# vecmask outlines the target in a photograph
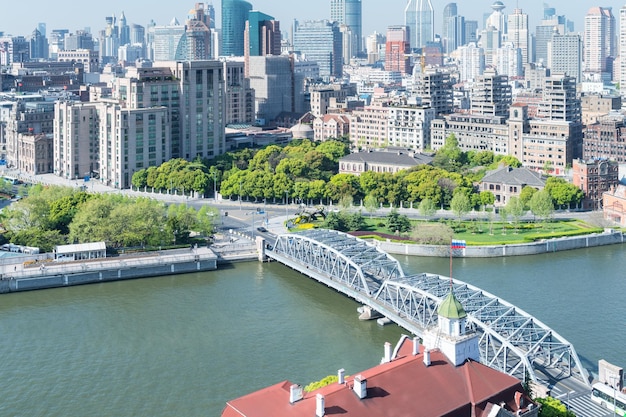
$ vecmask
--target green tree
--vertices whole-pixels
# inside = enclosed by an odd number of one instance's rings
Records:
[[[537,189],[531,186],[526,185],[522,189],[520,195],[520,199],[524,205],[524,207],[528,209],[529,207],[529,202],[532,197],[537,191]]]
[[[545,190],[549,193],[553,200],[554,204],[558,207],[571,207],[579,204],[584,196],[584,194],[581,189],[561,178],[555,177],[549,177],[546,182]]]
[[[437,209],[437,208],[434,203],[430,198],[426,198],[420,202],[418,209],[419,213],[423,216],[428,217],[432,217],[435,213]]]
[[[539,417],[575,417],[575,414],[571,411],[567,410],[566,406],[559,400],[552,397],[548,397],[544,398],[539,398],[535,400],[542,405],[539,412]]]
[[[336,140],[328,140],[320,143],[315,149],[316,151],[321,153],[334,163],[338,163],[339,159],[349,154],[350,150],[349,145],[343,142]]]
[[[367,194],[364,199],[364,206],[366,210],[370,213],[370,217],[377,211],[379,207],[379,203],[375,196],[371,194]]]
[[[196,223],[195,231],[200,232],[204,237],[211,235],[216,226],[221,222],[219,210],[213,207],[209,207],[204,205],[197,211],[195,225]]]
[[[545,189],[535,193],[529,202],[529,208],[533,214],[541,219],[546,220],[551,216],[554,210],[554,206],[550,194]]]
[[[518,225],[521,217],[525,214],[525,208],[523,203],[518,197],[512,196],[509,200],[506,206],[506,210],[512,217],[516,227],[516,234],[518,229]]]
[[[352,207],[353,203],[353,197],[350,195],[344,195],[340,198],[339,202],[339,206],[345,211]]]
[[[49,212],[48,216],[50,223],[49,228],[58,230],[61,234],[66,235],[69,231],[69,225],[80,208],[83,203],[93,197],[93,195],[83,192],[77,192],[54,200],[49,203]]]
[[[336,212],[329,212],[326,217],[322,225],[322,228],[333,230],[343,231],[347,230],[343,216]]]
[[[481,191],[479,194],[479,200],[484,210],[487,205],[493,205],[495,201],[495,197],[493,193],[491,191],[485,190],[486,191]]]
[[[450,203],[450,206],[455,215],[458,217],[459,222],[461,222],[462,217],[468,213],[471,209],[471,203],[469,197],[463,192],[458,192],[454,194],[454,195]]]
[[[499,210],[500,219],[502,224],[502,235],[506,235],[506,226],[508,219],[509,215],[508,211],[506,207],[500,207]]]
[[[348,195],[354,198],[361,198],[361,192],[358,177],[350,174],[338,174],[333,176],[327,185],[326,192],[327,197],[335,201],[339,201],[344,196]]]
[[[438,150],[432,162],[435,167],[438,167],[451,172],[458,172],[464,163],[464,157],[463,153],[460,149],[455,134],[450,134],[446,139],[443,147]]]
[[[386,218],[386,227],[389,231],[393,233],[400,232],[409,232],[411,229],[411,224],[409,218],[405,215],[399,214],[397,210],[392,210]]]
[[[490,151],[481,151],[467,156],[470,161],[471,165],[476,166],[484,166],[486,167],[492,164],[494,159],[494,154]]]
[[[283,155],[281,146],[275,145],[270,145],[258,151],[257,152],[252,159],[249,164],[249,171],[256,171],[258,170],[271,172],[273,173],[280,162],[285,156]]]
[[[490,170],[497,169],[500,165],[509,166],[515,168],[521,167],[521,163],[518,159],[513,156],[509,155],[494,155],[494,162],[489,167]]]
[[[33,228],[22,230],[12,235],[11,242],[15,244],[20,245],[39,248],[41,252],[52,252],[55,246],[58,245],[66,244],[67,242],[66,236],[62,235],[58,230],[45,230]]]
[[[353,213],[346,216],[345,224],[348,230],[352,231],[356,231],[361,230],[365,227],[365,221],[360,211],[358,211]]]
[[[143,169],[136,172],[132,175],[131,182],[134,187],[138,189],[147,186],[148,175],[148,171],[145,169]]]
[[[419,222],[413,230],[411,234],[412,239],[417,243],[421,244],[436,245],[449,245],[454,236],[454,232],[451,227],[443,223],[435,222]]]
[[[336,375],[330,375],[326,377],[319,381],[313,382],[305,386],[304,389],[305,392],[311,392],[326,386],[334,383],[336,384],[338,380],[338,376]]]
[[[309,185],[309,191],[308,198],[314,201],[317,200],[321,203],[321,202],[325,195],[326,185],[326,181],[319,179],[321,180],[313,180]]]

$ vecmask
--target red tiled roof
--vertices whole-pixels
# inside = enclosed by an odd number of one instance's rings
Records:
[[[477,417],[486,416],[491,404],[505,403],[508,410],[514,412],[518,410],[515,394],[522,391],[521,382],[515,378],[470,360],[455,368],[439,350],[431,350],[431,366],[423,364],[423,353],[412,355],[412,344],[409,338],[402,338],[392,361],[371,368],[360,373],[367,381],[367,397],[361,400],[353,390],[354,377],[347,377],[344,384],[332,384],[310,393],[305,393],[303,399],[293,404],[289,403],[289,388],[292,384],[288,380],[228,402],[221,417],[274,417],[278,416],[315,417],[316,394],[323,394],[325,402],[325,416],[340,414],[344,417],[380,417],[403,417],[408,415],[457,417],[473,415]]]

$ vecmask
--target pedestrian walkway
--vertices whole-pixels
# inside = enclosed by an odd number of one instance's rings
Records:
[[[0,169],[1,175],[14,177],[25,183],[60,186],[75,188],[85,187],[83,189],[90,192],[126,195],[136,197],[147,197],[163,201],[179,203],[198,199],[197,198],[184,195],[175,191],[171,194],[148,188],[144,191],[137,191],[130,189],[118,189],[104,184],[96,179],[92,179],[85,181],[84,179],[74,180],[65,179],[53,174],[30,175],[14,169]]]

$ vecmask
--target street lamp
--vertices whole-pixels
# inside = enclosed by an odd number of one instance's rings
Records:
[[[216,204],[217,202],[216,185],[216,171],[213,171],[214,187],[214,200]]]
[[[286,189],[285,194],[286,194],[285,207],[285,214],[287,217],[288,213],[288,192]]]
[[[242,180],[239,180],[239,207],[241,212],[242,206],[241,208],[242,194]]]

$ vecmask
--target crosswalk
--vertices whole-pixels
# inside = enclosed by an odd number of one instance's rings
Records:
[[[569,408],[578,417],[614,417],[615,415],[605,408],[591,400],[591,395],[590,391],[582,392],[578,391],[567,396],[567,392],[561,392],[557,387],[551,393],[552,397],[557,398]]]

